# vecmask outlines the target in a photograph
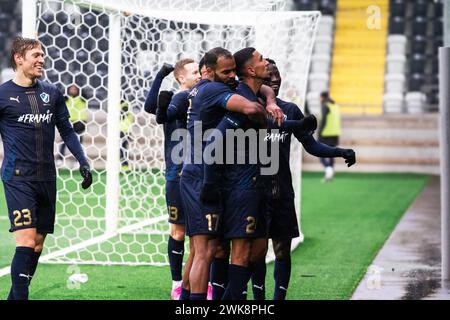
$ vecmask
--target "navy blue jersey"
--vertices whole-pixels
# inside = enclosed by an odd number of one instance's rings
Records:
[[[187,113],[187,128],[189,132],[190,138],[188,142],[190,147],[190,151],[183,167],[183,174],[189,174],[203,180],[203,163],[202,158],[195,160],[196,157],[202,157],[202,153],[207,142],[201,141],[205,131],[216,127],[226,112],[226,106],[229,99],[234,93],[227,85],[219,82],[214,82],[204,79],[197,83],[190,92],[189,96],[190,102],[190,106]],[[199,137],[194,135],[195,130],[203,135]],[[201,146],[201,150],[196,150],[197,145]]]
[[[256,163],[250,163],[249,159],[250,157],[250,150],[248,143],[245,144],[245,150],[237,150],[237,143],[234,144],[235,162],[237,153],[244,153],[245,159],[245,164],[230,164],[226,165],[226,188],[238,188],[245,189],[260,186],[260,163],[258,158]],[[258,98],[248,85],[241,81],[236,89],[236,93],[253,102],[258,102]],[[232,112],[227,112],[227,117],[233,119],[239,119],[236,121],[241,129],[248,129],[252,127],[252,122],[246,117],[241,114],[237,114]]]
[[[167,181],[179,181],[179,177],[182,169],[182,164],[176,164],[172,162],[171,154],[174,146],[178,144],[178,141],[171,141],[172,132],[180,128],[186,128],[186,124],[187,108],[189,103],[188,99],[189,91],[185,90],[180,92],[173,96],[167,110],[167,121],[164,125],[164,135],[165,139],[164,146],[166,171],[165,176]]]
[[[38,80],[33,87],[21,87],[11,80],[0,86],[0,132],[4,146],[4,158],[1,171],[3,180],[40,181],[53,181],[57,178],[54,162],[54,154],[55,126],[68,121],[69,115],[62,93],[54,85]]]
[[[290,166],[290,152],[292,131],[284,130],[280,129],[278,134],[275,134],[269,130],[268,131],[267,142],[272,141],[279,142],[279,169],[278,174],[271,177],[272,183],[272,187],[278,189],[280,198],[290,198],[294,197],[294,191],[292,185],[292,180]],[[301,120],[304,116],[298,106],[293,103],[284,101],[278,98],[276,100],[277,105],[281,108],[285,116],[285,120]],[[294,130],[294,136],[301,142],[303,142],[304,136],[312,133],[299,130]]]

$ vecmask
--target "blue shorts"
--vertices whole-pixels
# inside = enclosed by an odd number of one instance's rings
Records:
[[[24,229],[36,228],[37,233],[44,234],[54,233],[56,194],[56,181],[45,182],[27,181],[13,181],[3,181],[5,196],[7,204],[9,217],[11,226],[9,230],[11,232]]]
[[[180,182],[180,190],[182,195],[181,199],[182,199],[183,208],[186,218],[186,233],[188,236],[201,235],[210,235],[214,237],[219,237],[221,232],[222,206],[219,204],[212,206],[203,204],[200,200],[200,194],[203,181],[188,175],[182,175]]]
[[[186,221],[184,213],[182,206],[180,189],[180,185],[179,181],[166,181],[166,201],[169,217],[167,222],[174,224],[179,224],[184,225]]]
[[[267,237],[266,209],[265,198],[266,198],[262,189],[255,188],[251,189],[232,189],[225,193],[225,207],[223,223],[223,239],[248,238],[263,238]]]
[[[290,239],[295,238],[299,236],[299,232],[297,216],[295,206],[294,198],[274,199],[269,198],[267,202],[267,213],[269,229],[269,238],[280,239]]]

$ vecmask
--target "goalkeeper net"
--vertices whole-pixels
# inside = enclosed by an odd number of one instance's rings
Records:
[[[205,52],[214,47],[220,46],[234,52],[244,47],[253,46],[265,56],[275,60],[283,77],[280,93],[281,99],[290,86],[296,86],[302,105],[304,101],[311,54],[320,13],[279,11],[285,8],[285,0],[260,1],[204,0],[193,1],[181,0],[177,1],[125,0],[120,1],[80,0],[49,0],[37,2],[36,27],[38,37],[44,45],[47,54],[46,78],[66,93],[71,83],[78,86],[89,107],[89,117],[82,141],[94,172],[94,185],[84,192],[79,185],[80,179],[74,159],[68,154],[59,170],[57,211],[55,234],[47,239],[42,261],[49,263],[127,264],[132,265],[146,264],[161,265],[168,263],[167,250],[168,225],[165,198],[163,146],[163,133],[153,116],[144,112],[143,105],[154,77],[163,63],[173,63],[182,58],[192,58],[198,61]],[[297,211],[300,215],[300,192],[301,150],[298,142],[293,142],[291,159]],[[120,126],[121,107],[125,102],[128,106],[128,115],[132,120],[131,126],[124,128]],[[178,86],[171,74],[163,83],[162,90],[176,90]],[[61,143],[59,139],[54,149],[56,154]]]

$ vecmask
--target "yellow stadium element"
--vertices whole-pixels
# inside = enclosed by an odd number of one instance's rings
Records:
[[[325,137],[340,136],[341,134],[341,124],[340,107],[336,104],[330,102],[326,104],[329,109],[329,111],[327,114],[326,122],[325,126],[322,131],[321,136]]]
[[[74,97],[69,96],[66,103],[70,116],[70,121],[73,123],[80,121],[86,122],[88,119],[88,117],[86,103],[80,96]]]
[[[341,107],[341,112],[357,114],[363,113],[374,114],[381,114],[383,110],[384,78],[388,15],[388,0],[339,0],[336,15],[336,25],[332,63],[330,89],[330,95]]]

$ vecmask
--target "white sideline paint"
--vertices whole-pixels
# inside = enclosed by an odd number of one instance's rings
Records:
[[[154,224],[166,219],[165,215],[143,221],[135,224],[118,229],[117,232],[111,233],[105,233],[104,235],[96,237],[91,239],[61,250],[56,251],[41,257],[40,262],[47,263],[48,260],[53,259],[57,257],[62,256],[74,251],[82,249],[91,245],[105,241],[119,234],[132,232],[137,229],[145,227],[149,225]],[[0,269],[0,277],[10,274],[10,266]],[[104,262],[100,264],[106,265]],[[107,263],[112,265],[115,263]],[[70,263],[73,264],[73,262]]]

